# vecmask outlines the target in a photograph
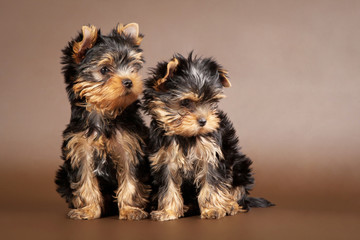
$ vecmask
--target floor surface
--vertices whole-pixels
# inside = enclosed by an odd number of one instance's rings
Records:
[[[316,196],[295,197],[285,193],[281,196],[270,192],[260,193],[276,203],[277,206],[265,209],[251,209],[249,213],[230,216],[217,220],[203,220],[196,216],[168,222],[157,222],[149,220],[135,221],[134,222],[118,220],[116,216],[86,221],[71,220],[66,217],[67,209],[65,202],[56,194],[52,175],[35,175],[23,172],[14,173],[9,172],[2,174],[1,188],[3,194],[1,199],[0,230],[1,239],[130,239],[243,239],[347,239],[360,239],[360,209],[357,199],[334,199]]]

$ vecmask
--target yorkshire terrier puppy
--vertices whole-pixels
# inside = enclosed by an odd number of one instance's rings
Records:
[[[138,95],[142,93],[142,81],[138,73],[143,64],[142,51],[139,46],[143,36],[139,31],[138,24],[132,23],[124,26],[119,24],[109,35],[102,35],[95,26],[82,26],[82,32],[63,49],[62,61],[67,93],[71,106],[71,119],[63,134],[62,157],[64,162],[58,171],[56,177],[57,191],[66,199],[71,209],[67,216],[73,219],[94,219],[118,209],[120,219],[137,220],[148,217],[148,213],[144,210],[148,202],[149,187],[146,183],[150,170],[149,162],[144,154],[144,150],[148,136],[148,130],[140,116]]]
[[[176,55],[171,61],[159,63],[156,68],[152,69],[152,76],[145,81],[144,100],[144,107],[147,113],[152,116],[149,141],[149,157],[155,184],[155,190],[157,197],[157,211],[150,212],[152,219],[162,221],[176,219],[183,216],[186,211],[195,213],[200,211],[201,218],[209,219],[222,217],[248,211],[249,207],[267,207],[273,205],[265,199],[248,197],[249,191],[252,187],[254,180],[252,176],[250,166],[253,162],[241,153],[234,127],[225,113],[218,109],[218,101],[223,98],[223,87],[231,87],[225,70],[211,58],[193,58],[191,53],[187,59],[180,55]]]

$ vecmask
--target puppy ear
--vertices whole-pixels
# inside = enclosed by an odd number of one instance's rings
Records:
[[[116,30],[119,35],[123,35],[128,37],[134,39],[136,45],[140,45],[141,41],[142,41],[143,37],[139,32],[139,25],[136,23],[130,23],[124,26],[122,25],[124,24],[118,24]]]
[[[81,61],[84,57],[87,50],[93,47],[97,39],[98,35],[98,31],[95,26],[91,25],[92,26],[83,26],[82,29],[82,37],[81,41],[77,42],[74,43],[72,49],[73,47],[73,57],[76,63],[80,63]]]
[[[176,69],[176,68],[179,63],[178,59],[174,57],[169,63],[168,61],[167,67],[167,71],[164,77],[157,80],[154,86],[154,89],[157,91],[165,90],[163,88],[163,85],[167,80],[169,76],[171,77]]]
[[[228,78],[227,71],[221,68],[219,69],[218,70],[219,74],[219,78],[224,88],[225,87],[231,87],[231,84]]]

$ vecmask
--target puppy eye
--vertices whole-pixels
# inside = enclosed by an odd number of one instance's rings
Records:
[[[104,75],[110,71],[106,66],[105,66],[101,68],[100,71],[101,74]]]
[[[184,107],[189,107],[191,105],[192,101],[189,99],[184,99],[180,101],[180,105]]]

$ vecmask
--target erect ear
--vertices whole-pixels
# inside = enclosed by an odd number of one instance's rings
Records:
[[[156,91],[160,91],[163,90],[163,84],[167,81],[168,77],[171,77],[176,69],[176,68],[179,63],[178,59],[174,57],[171,61],[168,62],[167,67],[167,71],[164,77],[161,78],[157,80],[154,86],[154,88]]]
[[[140,45],[141,41],[142,41],[143,37],[139,32],[139,25],[136,23],[130,23],[124,26],[123,24],[118,24],[118,25],[116,30],[119,35],[123,35],[133,39],[135,40],[136,45]]]
[[[224,88],[225,87],[231,87],[231,84],[228,78],[227,71],[221,68],[219,69],[218,70],[219,74],[219,78]]]
[[[98,32],[95,26],[91,25],[92,26],[83,26],[82,29],[82,40],[79,42],[75,42],[73,45],[73,57],[76,63],[80,63],[81,61],[84,57],[87,50],[93,47],[96,41],[98,36]]]

